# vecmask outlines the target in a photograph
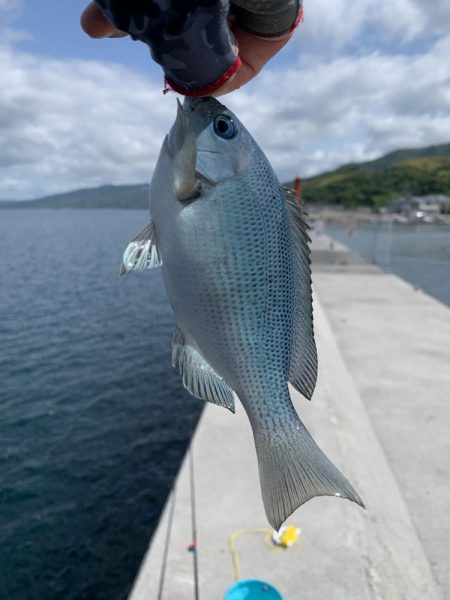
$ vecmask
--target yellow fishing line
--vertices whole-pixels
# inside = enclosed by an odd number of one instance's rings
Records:
[[[241,578],[240,571],[240,566],[238,554],[235,545],[236,540],[241,536],[249,534],[254,535],[265,534],[263,540],[264,545],[271,551],[278,551],[286,549],[297,542],[300,531],[296,526],[289,526],[280,537],[280,543],[277,545],[273,542],[274,530],[266,528],[250,529],[244,529],[233,532],[228,538],[228,544],[231,555],[235,581],[237,581]]]

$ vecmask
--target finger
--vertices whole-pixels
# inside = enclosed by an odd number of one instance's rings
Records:
[[[90,37],[95,38],[118,37],[122,37],[128,34],[115,28],[108,20],[101,9],[96,2],[91,2],[86,8],[82,14],[80,19],[81,27]]]
[[[293,32],[280,39],[274,39],[260,38],[236,26],[232,29],[239,48],[239,54],[242,64],[234,76],[221,88],[214,93],[215,96],[225,94],[237,89],[248,82],[258,74],[269,60],[284,47],[291,37]]]

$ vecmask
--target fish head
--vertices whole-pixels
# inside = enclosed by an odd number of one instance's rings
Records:
[[[190,200],[206,192],[211,186],[215,186],[226,180],[243,174],[250,168],[257,146],[253,139],[234,114],[213,97],[193,98],[186,97],[182,106],[179,100],[176,120],[168,135],[167,142],[169,152],[172,158],[175,196],[180,200]]]

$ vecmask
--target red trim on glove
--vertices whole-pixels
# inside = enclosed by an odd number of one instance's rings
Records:
[[[227,70],[224,74],[219,77],[216,81],[209,85],[202,88],[187,88],[180,86],[166,78],[165,81],[167,87],[163,90],[165,94],[170,89],[185,96],[198,97],[207,96],[223,86],[237,71],[243,63],[238,55],[235,61]]]
[[[300,10],[299,14],[296,20],[292,26],[289,31],[290,32],[294,31],[297,27],[303,20],[304,16],[304,10],[303,5]]]

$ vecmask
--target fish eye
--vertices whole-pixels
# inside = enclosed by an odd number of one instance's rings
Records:
[[[226,115],[217,115],[214,120],[214,132],[220,137],[226,139],[230,139],[234,137],[237,133],[237,128],[235,123],[232,118]]]

